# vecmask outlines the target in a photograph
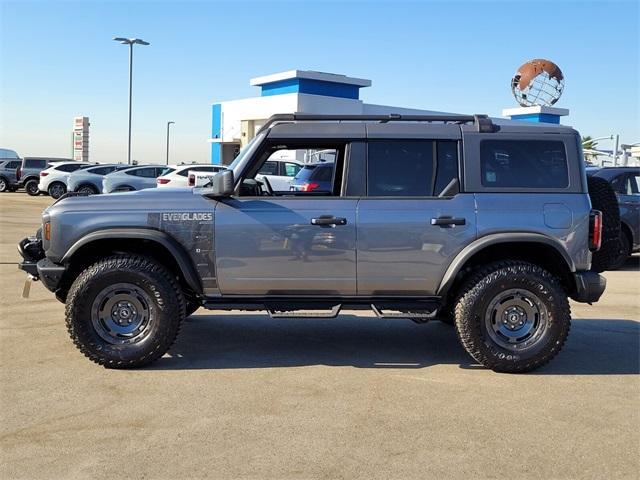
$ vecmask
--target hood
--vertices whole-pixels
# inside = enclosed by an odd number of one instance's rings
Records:
[[[160,190],[152,188],[138,191],[85,196],[81,195],[62,198],[46,209],[46,213],[53,214],[73,211],[78,212],[131,211],[180,211],[192,208],[205,208],[207,204],[211,205],[213,201],[205,198],[198,194],[194,194],[193,190],[189,188],[168,188]]]

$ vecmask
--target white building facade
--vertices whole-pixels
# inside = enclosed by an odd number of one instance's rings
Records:
[[[209,141],[211,145],[211,163],[228,165],[237,154],[240,148],[253,138],[259,129],[271,115],[287,113],[328,114],[425,114],[444,113],[439,112],[365,103],[360,99],[360,89],[371,86],[371,80],[349,77],[342,75],[311,71],[293,70],[251,79],[250,85],[261,88],[261,96],[212,104],[212,135]]]

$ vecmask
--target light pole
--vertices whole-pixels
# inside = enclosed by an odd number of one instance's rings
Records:
[[[134,44],[145,45],[149,45],[149,43],[145,41],[140,39],[134,38],[129,39],[121,37],[114,37],[113,40],[129,46],[130,51],[129,52],[129,112],[128,135],[128,154],[127,158],[128,164],[131,164],[131,135],[132,113],[132,79],[133,57],[133,48]]]
[[[172,121],[168,121],[167,124],[166,143],[166,165],[169,165],[169,138],[170,126],[171,124],[175,124],[176,123]]]

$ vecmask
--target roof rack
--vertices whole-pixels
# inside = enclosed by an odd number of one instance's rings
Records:
[[[279,123],[301,121],[376,121],[380,123],[386,123],[394,121],[407,122],[437,122],[463,124],[472,123],[476,126],[478,132],[483,133],[490,133],[494,131],[494,125],[490,118],[486,115],[477,114],[473,115],[442,115],[438,114],[430,115],[404,115],[391,113],[386,115],[338,115],[304,114],[294,113],[292,114],[278,114],[272,115],[260,129],[259,133]]]

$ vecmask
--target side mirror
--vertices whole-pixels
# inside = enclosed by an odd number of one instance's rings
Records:
[[[232,170],[224,170],[213,176],[210,181],[210,185],[206,185],[207,193],[208,194],[215,197],[229,197],[233,195],[234,191],[234,176]]]

